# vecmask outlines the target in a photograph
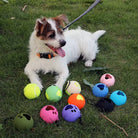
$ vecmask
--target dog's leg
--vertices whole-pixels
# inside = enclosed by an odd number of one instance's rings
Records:
[[[91,60],[87,60],[85,63],[86,68],[87,67],[91,67],[93,63],[93,61]]]
[[[89,48],[89,49],[90,50],[85,53],[84,51],[85,55],[84,53],[85,65],[87,67],[92,67],[93,63],[93,61],[96,57],[96,51],[93,51],[93,50]]]
[[[96,57],[96,54],[99,52],[98,47],[98,39],[107,31],[103,30],[98,30],[100,31],[97,31],[90,36],[89,38],[87,37],[85,44],[87,47],[85,47],[85,48],[82,53],[83,53],[84,59],[86,60],[85,63],[86,68],[87,67],[91,67],[93,63],[93,61]]]
[[[42,90],[43,86],[42,87],[41,81],[38,75],[37,74],[36,70],[33,68],[31,68],[31,64],[28,63],[25,68],[24,71],[25,73],[28,77],[31,83],[34,83],[38,85],[41,90]]]
[[[63,71],[62,69],[62,73],[61,71],[58,76],[56,78],[57,81],[55,85],[58,86],[62,91],[63,87],[63,86],[65,82],[69,75],[69,71],[67,67],[65,70],[65,67]]]

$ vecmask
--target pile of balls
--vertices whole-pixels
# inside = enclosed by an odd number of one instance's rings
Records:
[[[115,80],[114,76],[108,73],[107,73],[103,75],[102,75],[100,79],[100,83],[98,83],[95,85],[94,86],[92,89],[93,94],[97,97],[101,97],[101,99],[94,105],[97,107],[103,112],[109,112],[113,111],[113,110],[116,104],[118,106],[125,104],[127,100],[127,96],[126,95],[123,91],[119,90],[117,90],[113,92],[110,94],[110,98],[106,97],[108,95],[109,91],[109,89],[107,89],[115,84]]]
[[[70,122],[74,122],[79,118],[81,118],[81,114],[80,109],[82,109],[85,105],[85,98],[80,94],[81,90],[81,88],[80,84],[76,81],[68,81],[66,86],[65,91],[69,96],[68,101],[68,105],[65,106],[62,111],[62,116],[66,121]],[[40,111],[40,117],[47,123],[53,123],[57,121],[59,121],[58,112],[58,110],[52,105],[45,105]],[[52,85],[46,89],[46,98],[50,101],[54,102],[58,102],[62,97],[62,91],[56,86]]]
[[[80,84],[76,81],[68,81],[66,85],[65,91],[69,96],[68,101],[68,105],[65,106],[62,111],[62,116],[65,120],[69,122],[73,122],[77,120],[79,118],[81,118],[80,108],[81,110],[85,105],[85,98],[80,94],[81,90],[81,88]],[[28,130],[32,129],[34,125],[34,121],[32,117],[29,114],[25,113],[19,113],[21,114],[17,114],[13,121],[13,124],[16,129],[21,130]],[[50,124],[55,122],[59,121],[59,117],[58,111],[55,106],[51,105],[45,105],[40,111],[40,115],[41,119]],[[62,96],[62,91],[57,86],[53,85],[51,85],[46,89],[45,94],[46,99],[52,102],[57,102],[61,100]],[[39,97],[41,93],[40,89],[36,84],[30,83],[24,87],[24,95],[27,99],[31,100]]]
[[[107,96],[109,91],[108,87],[114,86],[115,80],[114,76],[108,73],[107,73],[101,76],[100,83],[98,83],[92,87],[92,92],[94,96],[102,98],[95,104],[101,111],[108,112],[109,112],[113,110],[115,105],[122,105],[126,103],[127,98],[124,92],[120,90],[117,90],[111,93],[110,98],[105,97]],[[80,84],[76,81],[68,81],[66,85],[65,90],[66,94],[69,96],[67,102],[68,103],[62,110],[62,117],[68,122],[75,122],[79,117],[81,121],[81,112],[80,110],[84,108],[85,104],[85,99],[83,95],[79,93],[81,93],[81,88]],[[40,115],[41,119],[50,124],[59,121],[59,115],[58,111],[55,106],[51,105],[45,105],[40,111]],[[14,119],[13,123],[15,127],[19,130],[27,130],[32,128],[34,123],[34,122],[31,116],[26,113],[22,113],[17,115]],[[48,100],[52,102],[57,102],[61,100],[62,96],[62,91],[57,86],[53,85],[46,89],[45,95],[47,99]],[[40,88],[35,84],[29,83],[31,84],[26,85],[24,89],[24,96],[28,99],[33,99],[39,97],[41,93]]]

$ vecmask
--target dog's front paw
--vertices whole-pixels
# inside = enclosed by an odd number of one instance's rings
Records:
[[[53,85],[58,86],[56,87],[60,88],[61,92],[63,88],[64,87],[60,85],[56,83],[56,84]]]
[[[87,60],[85,63],[86,68],[87,67],[91,67],[93,63],[93,61],[91,60]]]
[[[42,85],[38,87],[40,88],[41,92],[43,88],[43,86]]]
[[[40,88],[41,92],[43,88],[44,87],[40,84],[34,83]]]

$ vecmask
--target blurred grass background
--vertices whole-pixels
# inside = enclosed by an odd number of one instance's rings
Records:
[[[137,11],[138,4],[137,0],[116,0],[112,1],[104,0],[86,15],[70,27],[70,29],[80,26],[84,29],[93,32],[102,29],[108,31],[103,37],[99,39],[99,47],[100,51],[94,64],[93,67],[106,67],[110,69],[102,71],[94,71],[84,72],[85,67],[83,61],[79,61],[75,64],[70,64],[69,69],[71,74],[67,80],[76,80],[81,84],[82,90],[82,95],[91,101],[86,101],[85,108],[81,110],[82,115],[83,125],[80,125],[77,120],[75,123],[67,123],[61,116],[62,109],[67,103],[68,96],[63,91],[63,98],[58,103],[50,103],[45,97],[45,89],[54,83],[54,75],[50,74],[45,75],[41,74],[40,75],[43,81],[44,88],[39,98],[32,100],[26,99],[23,94],[23,88],[30,82],[24,72],[24,68],[28,60],[28,43],[30,35],[34,27],[36,19],[44,16],[49,17],[53,17],[63,13],[67,15],[70,22],[77,17],[89,7],[93,1],[89,0],[60,0],[62,1],[54,0],[41,0],[37,1],[31,0],[9,0],[9,3],[6,3],[1,0],[0,3],[0,98],[0,123],[4,125],[0,132],[0,137],[5,138],[20,138],[24,137],[29,138],[41,138],[68,137],[75,138],[79,137],[84,138],[111,138],[121,138],[125,137],[123,132],[101,117],[99,110],[93,106],[100,99],[93,96],[90,88],[83,84],[83,78],[94,84],[98,83],[102,74],[108,72],[114,75],[116,79],[115,85],[109,89],[111,93],[118,89],[123,90],[126,94],[128,99],[125,105],[115,107],[114,111],[110,113],[105,113],[107,116],[127,131],[129,137],[134,138],[138,137],[138,114],[137,110],[138,96],[137,92],[138,76],[138,63],[137,65],[138,57],[137,55],[138,51],[138,9]],[[34,131],[27,131],[21,132],[16,130],[13,126],[11,120],[7,121],[5,125],[3,121],[11,116],[15,117],[20,112],[25,112],[29,114],[33,117],[35,123],[34,126]],[[58,127],[54,124],[49,125],[42,121],[39,116],[39,112],[42,107],[49,104],[53,105],[59,110],[60,126]],[[23,5],[28,5],[24,11],[22,11]]]

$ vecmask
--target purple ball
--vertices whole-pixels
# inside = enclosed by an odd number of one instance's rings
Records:
[[[92,89],[93,94],[97,97],[105,97],[108,93],[109,92],[108,88],[105,84],[101,83],[98,83],[95,85],[94,86]]]
[[[71,122],[75,122],[79,117],[80,119],[81,115],[80,111],[78,107],[72,104],[68,104],[70,105],[67,105],[63,108],[62,112],[62,116],[66,121]]]

